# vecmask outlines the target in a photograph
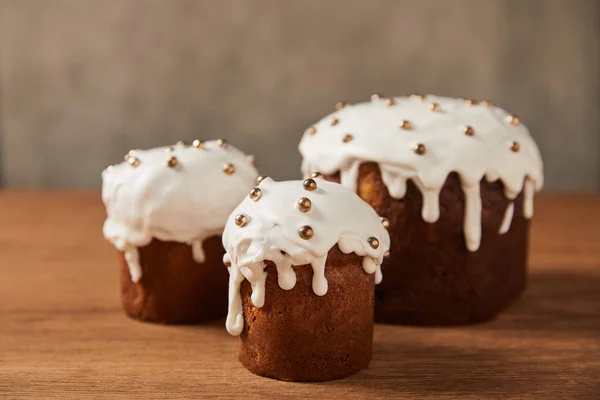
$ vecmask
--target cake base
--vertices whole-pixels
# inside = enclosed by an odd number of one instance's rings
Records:
[[[277,281],[277,272],[273,263],[268,262],[264,307],[256,308],[251,301],[251,286],[247,280],[242,281],[241,290],[245,325],[240,337],[240,362],[251,372],[257,375],[288,381],[327,381],[349,376],[367,367],[372,357],[373,325],[374,275],[365,273],[362,266],[362,258],[354,254],[343,254],[336,245],[329,253],[324,274],[328,281],[328,292],[323,296],[317,296],[312,289],[312,269],[310,265],[293,267],[297,276],[297,282],[294,288],[286,291],[280,288]]]
[[[122,306],[127,315],[135,319],[150,322],[170,324],[193,324],[226,317],[227,307],[228,273],[222,261],[224,253],[220,235],[204,240],[203,247],[206,257],[205,263],[198,263],[194,261],[191,247],[187,244],[175,242],[165,242],[155,239],[148,245],[138,249],[142,275],[140,282],[132,282],[128,266],[123,252],[118,253],[121,267]]]
[[[391,198],[383,181],[377,163],[366,163],[360,166],[357,193],[382,216],[390,220],[391,256],[383,264],[383,282],[376,287],[375,321],[384,323],[418,325],[451,325],[476,323],[491,320],[502,310],[519,298],[526,285],[529,221],[523,217],[523,193],[514,200],[514,215],[509,231],[502,235],[498,233],[509,201],[504,194],[504,187],[500,181],[493,182],[481,181],[482,211],[482,234],[481,247],[473,253],[466,249],[463,229],[465,200],[458,175],[453,173],[448,178],[440,193],[440,219],[434,223],[426,223],[421,217],[422,195],[418,188],[409,180],[405,197],[397,201]],[[328,180],[339,181],[339,176],[328,176]]]

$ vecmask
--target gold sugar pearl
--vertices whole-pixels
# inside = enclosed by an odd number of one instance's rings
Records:
[[[384,258],[389,258],[390,256],[390,252],[389,250],[384,253]]]
[[[307,178],[309,179],[304,180],[303,185],[304,189],[308,191],[313,191],[317,189],[317,185],[315,181],[311,178]]]
[[[373,237],[369,237],[368,242],[373,249],[377,249],[379,246],[379,240],[377,238]]]
[[[250,164],[255,168],[259,167],[258,166],[258,164],[255,158],[254,157],[253,155],[250,159]]]
[[[260,185],[260,184],[264,179],[268,178],[268,176],[264,174],[262,174],[258,176],[256,180],[256,184],[259,185]]]
[[[223,139],[218,139],[217,141],[217,145],[220,147],[224,148],[228,148],[229,144],[228,144],[227,140]]]
[[[134,150],[130,150],[124,157],[124,160],[127,161],[131,158],[129,157],[134,157],[136,152]]]
[[[229,267],[227,268],[231,267],[232,263],[231,265],[231,262],[227,261],[225,261],[223,262],[224,266]]]
[[[401,129],[406,130],[412,130],[412,126],[411,122],[407,120],[403,120],[399,125]]]
[[[383,218],[382,217],[381,222],[384,228],[388,229],[390,225],[390,223],[388,219],[387,218]]]
[[[311,136],[315,135],[317,131],[315,127],[310,127],[305,131]]]
[[[465,104],[470,106],[474,106],[479,104],[480,103],[476,100],[472,99],[469,99],[465,101]]]
[[[418,155],[422,155],[425,154],[426,150],[426,146],[420,142],[413,147],[414,152]]]
[[[391,107],[396,105],[397,103],[395,99],[393,98],[387,98],[384,103],[386,107]]]
[[[419,94],[413,94],[409,97],[414,101],[416,101],[423,102],[426,97],[425,95]]]
[[[520,122],[520,117],[519,117],[515,115],[512,115],[507,117],[507,121],[512,125],[515,126],[519,126],[521,121]]]
[[[178,159],[174,156],[168,156],[167,159],[166,163],[168,167],[173,168],[178,165]]]
[[[133,156],[131,156],[127,158],[127,163],[128,161],[129,165],[135,168],[139,166],[141,162],[140,161],[140,160]]]
[[[298,231],[299,235],[302,239],[307,240],[311,239],[313,237],[314,233],[313,229],[309,226],[301,226]]]
[[[187,143],[185,141],[181,140],[177,142],[176,145],[182,147],[186,146]]]
[[[308,212],[311,208],[312,205],[311,200],[305,197],[301,197],[297,202],[297,208],[302,212]]]
[[[253,201],[258,201],[262,195],[262,190],[259,188],[254,188],[250,191],[249,196],[249,198]]]
[[[490,101],[484,100],[480,102],[480,106],[481,105],[488,108],[492,108],[494,106],[492,102]]]
[[[310,177],[313,178],[324,178],[324,175],[320,172],[313,172]]]
[[[514,141],[513,141],[511,142],[510,143],[510,149],[514,152],[519,152],[520,148],[520,144],[518,142]]]
[[[463,133],[468,136],[474,136],[475,132],[474,128],[470,126],[465,126],[463,129]]]
[[[372,100],[370,101],[377,101],[383,98],[385,96],[382,94],[374,93],[376,94],[371,95],[370,99]]]
[[[199,140],[194,140],[192,144],[194,148],[201,149],[205,148],[204,147],[204,142],[203,142]]]
[[[232,175],[235,171],[235,166],[231,163],[227,163],[223,165],[222,169],[224,173],[228,175]]]
[[[332,118],[330,121],[330,125],[333,126],[337,125],[338,124],[340,120],[337,118]]]
[[[342,101],[338,102],[337,102],[335,106],[336,111],[338,111],[346,107],[347,103],[348,102]]]
[[[238,227],[243,227],[247,225],[248,223],[248,219],[246,215],[242,214],[237,214],[234,219],[235,223]]]
[[[349,134],[345,134],[343,137],[342,141],[345,143],[347,143],[353,140],[353,135]]]
[[[434,112],[439,112],[441,109],[440,103],[434,102],[430,104],[429,105],[429,109]]]

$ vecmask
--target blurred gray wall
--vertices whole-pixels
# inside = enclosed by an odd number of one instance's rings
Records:
[[[10,187],[92,187],[100,185],[99,173],[106,165],[121,160],[126,151],[198,138],[224,137],[246,151],[257,155],[262,170],[278,179],[299,177],[300,157],[295,147],[305,127],[332,110],[336,100],[361,101],[375,91],[394,95],[421,92],[490,100],[520,115],[538,141],[545,159],[546,187],[557,189],[600,189],[600,93],[599,68],[600,0],[292,0],[0,0],[0,158],[3,185]]]

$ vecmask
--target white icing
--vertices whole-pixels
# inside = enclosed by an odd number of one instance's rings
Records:
[[[165,241],[174,241],[190,244],[195,262],[203,262],[205,257],[202,247],[203,241],[208,237],[221,234],[227,217],[253,186],[258,173],[243,153],[232,146],[222,147],[215,141],[204,142],[204,148],[176,145],[169,153],[177,159],[177,165],[171,168],[166,165],[168,147],[155,148],[150,150],[135,150],[133,154],[141,162],[134,168],[126,162],[108,168],[102,172],[103,181],[102,196],[107,212],[107,218],[104,225],[104,236],[120,250],[124,251],[133,282],[139,281],[142,275],[137,248],[149,244],[153,238]],[[222,171],[225,163],[232,163],[235,167],[235,172],[229,176]]]
[[[362,162],[375,161],[379,166],[383,181],[392,197],[398,199],[405,195],[407,180],[412,179],[423,195],[422,217],[426,221],[433,224],[439,217],[439,193],[449,174],[454,171],[459,174],[465,195],[465,216],[464,229],[466,246],[471,251],[478,250],[481,238],[481,198],[479,192],[479,183],[483,177],[490,182],[500,179],[503,183],[508,198],[513,199],[519,192],[524,191],[524,216],[529,219],[533,214],[533,194],[543,186],[543,167],[539,150],[524,124],[514,125],[507,121],[509,114],[501,108],[467,104],[465,100],[428,95],[421,101],[406,97],[395,97],[396,105],[388,107],[383,99],[370,102],[348,105],[317,122],[314,126],[316,134],[305,133],[298,147],[303,157],[302,170],[305,177],[316,171],[328,174],[340,172],[341,184],[356,191],[359,167]],[[424,144],[427,150],[421,156],[414,151],[416,144]],[[411,130],[400,129],[400,122],[410,120]],[[474,135],[470,136],[463,133],[466,126],[474,128]],[[431,103],[439,103],[440,111],[433,111],[429,108]],[[511,151],[512,141],[519,143],[519,152]],[[346,143],[341,139],[349,132],[354,138]],[[330,120],[337,117],[338,123],[332,126]]]
[[[498,233],[501,235],[507,232],[510,228],[514,212],[514,203],[510,202],[506,210],[500,227]]]
[[[375,274],[376,284],[381,281],[381,264],[390,244],[389,235],[376,212],[352,191],[338,184],[315,178],[317,189],[313,191],[304,190],[302,181],[276,182],[267,177],[259,186],[262,192],[257,202],[247,197],[232,213],[223,231],[223,243],[227,253],[223,261],[230,264],[229,305],[226,328],[233,335],[239,335],[243,327],[243,314],[240,287],[242,281],[247,278],[252,288],[252,303],[257,307],[263,307],[265,299],[266,260],[272,261],[276,266],[279,286],[286,291],[292,289],[296,283],[296,275],[292,266],[311,264],[313,271],[312,289],[316,295],[322,296],[327,293],[328,283],[324,273],[328,251],[337,244],[343,253],[348,254],[353,252],[363,257],[363,269],[370,274]],[[306,196],[312,203],[309,212],[301,212],[297,207],[297,200]],[[300,237],[298,231],[303,226],[310,226],[314,233],[311,239],[305,240]],[[239,214],[246,215],[248,223],[242,227],[236,225],[235,216]],[[369,243],[370,236],[379,240],[379,246],[375,249]]]

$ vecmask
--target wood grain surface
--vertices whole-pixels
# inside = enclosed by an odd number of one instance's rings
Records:
[[[139,323],[125,317],[119,307],[118,270],[114,249],[102,238],[101,229],[104,213],[98,192],[59,193],[0,193],[0,399],[182,399],[229,398],[354,398],[477,399],[481,398],[600,399],[600,195],[538,195],[532,233],[530,285],[523,299],[494,322],[470,327],[448,328],[422,328],[376,325],[374,360],[367,370],[344,380],[315,384],[287,383],[253,376],[237,362],[237,339],[226,334],[223,321],[201,326],[179,327]]]

